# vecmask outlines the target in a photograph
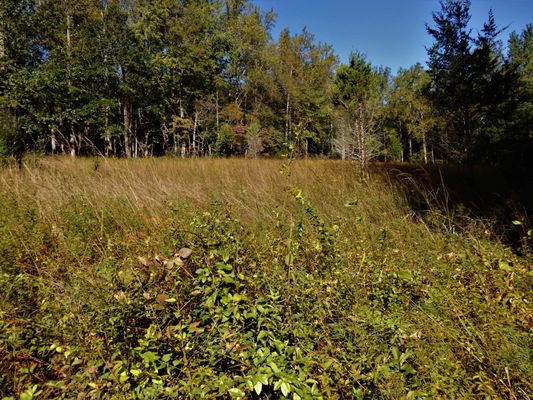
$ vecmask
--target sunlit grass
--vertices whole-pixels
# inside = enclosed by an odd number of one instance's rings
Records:
[[[180,398],[193,398],[203,393],[210,399],[232,388],[246,391],[246,375],[259,373],[252,361],[255,353],[240,359],[242,371],[227,372],[208,355],[227,352],[230,344],[265,348],[278,353],[281,376],[268,378],[270,399],[282,396],[274,381],[284,375],[289,388],[307,393],[313,389],[304,379],[315,381],[324,398],[350,398],[356,394],[386,398],[419,397],[523,397],[531,391],[530,304],[532,280],[528,258],[517,256],[488,232],[491,225],[467,215],[455,219],[442,200],[415,183],[401,184],[412,179],[407,173],[399,179],[378,169],[364,181],[352,163],[332,160],[152,159],[133,160],[45,158],[27,162],[22,170],[7,168],[0,171],[0,309],[2,334],[0,393],[7,396],[42,390],[47,397],[104,396],[138,393],[167,396],[170,390]],[[235,315],[259,306],[278,310],[263,322],[273,342],[255,338]],[[243,276],[237,285],[222,279],[202,282],[200,270],[217,266],[228,264]],[[194,256],[182,267],[161,273],[159,260],[172,260],[180,246],[191,246]],[[245,300],[212,304],[209,288],[236,291]],[[195,350],[188,354],[166,332],[183,323],[190,335],[183,345]],[[179,369],[171,373],[145,360],[170,354]],[[427,202],[423,211],[412,208],[413,195]],[[160,294],[176,302],[163,307],[157,300]],[[54,349],[66,347],[72,356]],[[201,389],[207,379],[211,386]]]

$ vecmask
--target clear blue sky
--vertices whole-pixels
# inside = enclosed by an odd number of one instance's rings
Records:
[[[432,12],[440,9],[439,0],[252,0],[263,10],[273,9],[277,16],[276,24],[272,32],[273,38],[277,39],[280,31],[286,27],[293,33],[299,33],[305,27],[316,36],[316,41],[331,44],[342,62],[347,62],[350,52],[356,50],[365,53],[373,65],[389,66],[395,74],[399,67],[408,67],[418,62],[425,64],[427,58],[425,48],[431,44],[431,38],[426,32],[424,23],[432,23]],[[471,26],[475,34],[487,19],[489,8],[493,10],[498,27],[510,26],[500,37],[505,44],[511,31],[522,31],[528,23],[533,23],[533,0],[471,0]]]

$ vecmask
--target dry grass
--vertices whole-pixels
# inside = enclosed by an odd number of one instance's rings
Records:
[[[526,377],[531,376],[530,325],[531,272],[527,259],[512,254],[511,250],[484,233],[485,226],[468,216],[463,220],[476,229],[455,229],[453,219],[442,209],[416,210],[412,200],[432,199],[408,174],[402,175],[410,184],[400,184],[386,173],[375,172],[367,181],[361,180],[353,163],[330,160],[296,160],[290,163],[281,160],[207,159],[149,159],[125,160],[46,158],[26,163],[22,171],[9,167],[0,171],[0,329],[9,333],[0,342],[0,359],[5,356],[24,364],[30,354],[38,373],[28,374],[14,362],[0,362],[0,394],[21,394],[37,384],[51,397],[60,396],[61,390],[44,384],[47,379],[63,381],[70,396],[78,390],[96,395],[89,368],[99,371],[99,385],[106,390],[152,389],[150,379],[121,376],[129,370],[109,369],[113,362],[131,363],[132,371],[145,366],[144,355],[167,348],[178,361],[182,355],[168,337],[146,342],[151,327],[166,328],[166,318],[180,324],[171,308],[154,308],[154,294],[168,293],[175,297],[187,325],[201,314],[212,319],[210,296],[196,297],[205,285],[198,272],[230,253],[232,262],[245,276],[241,289],[252,299],[275,291],[282,297],[271,305],[280,309],[270,329],[281,337],[301,331],[303,349],[312,344],[303,362],[309,377],[320,381],[325,398],[349,398],[355,381],[369,398],[437,398],[500,397],[519,398],[532,388]],[[169,257],[183,244],[194,249],[191,271],[174,270],[171,281],[146,272],[148,258]],[[191,342],[205,340],[197,349],[225,352],[224,337],[207,331],[202,335],[192,330]],[[69,344],[84,366],[66,365],[70,360],[49,350],[52,343]],[[176,373],[158,371],[168,385],[191,385],[184,391],[201,388],[204,379],[176,381]],[[184,357],[183,372],[203,371],[207,363],[205,354],[198,350],[195,367]],[[121,335],[133,325],[137,329],[128,340]],[[334,359],[339,368],[316,366]],[[187,314],[189,303],[201,301],[192,313]],[[299,364],[285,364],[288,375]],[[121,295],[136,301],[126,303]],[[137,284],[127,283],[131,275]],[[299,376],[291,384],[299,385]],[[221,280],[214,287],[225,286]]]
[[[167,218],[171,206],[187,214],[217,202],[229,208],[245,222],[255,225],[273,222],[276,214],[289,216],[293,209],[293,202],[288,194],[291,188],[300,188],[321,215],[329,220],[353,215],[353,210],[342,205],[357,198],[359,216],[369,221],[398,218],[398,204],[402,213],[406,216],[410,211],[402,205],[403,200],[397,191],[392,190],[391,184],[380,178],[374,179],[371,185],[359,180],[354,165],[348,162],[325,160],[299,160],[292,163],[290,176],[282,172],[284,160],[204,159],[156,159],[120,160],[45,158],[19,171],[13,167],[0,172],[0,191],[21,202],[35,205],[44,221],[58,223],[61,219],[62,211],[74,202],[88,205],[98,214],[104,210],[115,213],[114,217],[120,221],[121,210],[127,210],[159,224]],[[120,207],[114,211],[110,206],[118,203]]]

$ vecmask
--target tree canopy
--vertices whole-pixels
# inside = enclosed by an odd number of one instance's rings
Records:
[[[532,81],[532,28],[529,24],[523,32],[511,32],[506,46],[492,10],[477,36],[470,27],[470,2],[466,0],[443,0],[425,29],[434,41],[428,49],[427,69],[419,63],[392,76],[387,68],[375,66],[361,53],[353,53],[347,65],[339,65],[332,47],[318,42],[306,28],[295,34],[286,29],[275,39],[270,31],[276,17],[245,0],[202,0],[186,1],[164,0],[61,0],[0,0],[0,152],[20,159],[25,151],[133,157],[174,154],[179,156],[280,155],[292,148],[300,155],[319,155],[363,159],[362,167],[371,159],[435,161],[502,164],[519,161],[525,171],[531,150]]]

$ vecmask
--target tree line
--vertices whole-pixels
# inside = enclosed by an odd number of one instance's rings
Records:
[[[346,65],[340,65],[331,46],[318,42],[308,30],[293,35],[287,28],[275,39],[271,33],[276,14],[262,10],[248,0],[0,0],[0,152],[20,158],[28,150],[76,155],[97,154],[108,156],[140,157],[153,155],[208,156],[245,155],[251,157],[286,154],[331,156],[358,160],[364,169],[371,159],[500,163],[522,160],[524,166],[531,154],[533,106],[533,26],[529,24],[522,32],[512,32],[504,46],[492,12],[476,36],[469,27],[469,0],[444,0],[426,29],[433,39],[426,68],[419,63],[392,76],[389,68],[374,66],[362,53],[354,52]]]

